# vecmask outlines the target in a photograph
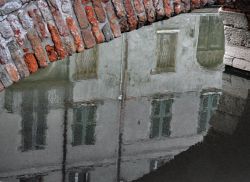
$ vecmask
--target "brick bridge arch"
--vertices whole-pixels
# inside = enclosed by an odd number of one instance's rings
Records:
[[[121,33],[131,31],[160,20],[170,18],[181,13],[187,13],[194,9],[202,8],[215,5],[223,5],[223,9],[221,13],[225,20],[226,26],[235,28],[234,18],[230,19],[231,15],[223,13],[229,11],[236,12],[249,19],[245,21],[249,23],[250,11],[250,3],[246,0],[148,0],[8,0],[0,0],[0,90],[1,90],[36,72],[40,68],[45,68],[52,62],[63,59],[71,55],[76,52],[82,52],[86,49],[92,48],[97,44],[110,41],[115,38],[120,37]],[[244,28],[250,27],[244,24]],[[247,37],[249,48],[250,42]],[[230,36],[225,38],[231,39]],[[242,27],[237,28],[242,29]]]

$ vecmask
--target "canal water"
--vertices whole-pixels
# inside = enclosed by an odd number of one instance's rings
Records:
[[[232,182],[239,182],[250,181],[250,131],[249,114],[250,105],[249,98],[250,80],[224,72],[223,60],[224,50],[224,35],[222,22],[216,13],[192,13],[187,15],[181,15],[165,21],[158,22],[126,34],[112,42],[99,45],[80,54],[76,54],[65,60],[54,63],[47,68],[11,87],[0,93],[0,182],[129,182],[133,181],[148,182],[205,182],[209,181]]]

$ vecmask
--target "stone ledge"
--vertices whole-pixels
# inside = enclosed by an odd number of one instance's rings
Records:
[[[227,26],[230,26],[235,28],[244,29],[248,30],[248,21],[246,15],[243,13],[228,11],[224,11],[221,7],[219,10],[219,14],[223,21],[223,24]]]

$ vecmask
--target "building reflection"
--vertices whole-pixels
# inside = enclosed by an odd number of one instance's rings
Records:
[[[204,134],[209,126],[208,122],[215,112],[219,99],[222,82],[222,71],[219,66],[217,70],[205,70],[196,62],[196,44],[199,34],[199,15],[194,16],[182,15],[171,20],[157,23],[145,29],[132,32],[123,36],[109,44],[103,44],[90,50],[86,50],[83,54],[75,54],[63,62],[54,63],[48,68],[49,72],[44,71],[6,90],[3,96],[5,101],[0,117],[0,145],[8,147],[0,149],[0,153],[4,156],[0,158],[0,180],[6,181],[33,182],[61,181],[76,182],[115,182],[119,180],[130,181],[138,178],[145,174],[157,169],[177,155],[203,139]],[[126,93],[126,97],[122,100],[121,93]],[[124,69],[121,65],[127,65]]]

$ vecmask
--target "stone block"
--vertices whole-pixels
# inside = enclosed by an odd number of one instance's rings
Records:
[[[233,61],[233,65],[232,66],[239,69],[247,71],[250,71],[250,62],[243,59],[241,59],[235,58]]]
[[[246,16],[244,16],[246,15],[242,13],[227,11],[223,11],[221,8],[219,11],[219,14],[222,20],[223,20],[223,24],[229,26],[231,26],[235,28],[246,29],[247,31],[248,27],[248,21]]]
[[[225,36],[226,43],[229,45],[238,46],[243,46],[249,48],[250,48],[250,31],[249,31],[242,29],[234,28],[229,26],[225,26],[224,28]]]

